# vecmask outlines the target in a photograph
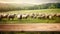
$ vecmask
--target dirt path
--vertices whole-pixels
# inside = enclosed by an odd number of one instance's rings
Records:
[[[37,23],[39,24],[3,24],[5,25],[1,24],[0,25],[0,31],[60,31],[60,23],[54,23],[56,24],[51,23],[53,24],[41,23]]]

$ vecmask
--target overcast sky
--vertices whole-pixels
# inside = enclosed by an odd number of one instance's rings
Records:
[[[26,3],[33,4],[37,4],[48,3],[60,3],[60,0],[0,0],[0,2],[5,3],[19,3],[17,4],[22,3]]]

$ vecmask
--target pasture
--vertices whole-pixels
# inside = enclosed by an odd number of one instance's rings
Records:
[[[26,23],[60,23],[60,17],[54,17],[54,19],[44,19],[32,18],[28,17],[30,18],[19,20],[21,19],[14,18],[14,20],[9,20],[5,18],[5,19],[0,20],[0,24],[13,24]],[[51,14],[60,13],[60,9],[42,9],[40,10],[24,10],[12,11],[4,12],[0,12],[1,15],[3,13],[8,14],[27,14],[36,13],[34,14],[42,13]]]
[[[14,11],[2,12],[0,13],[11,13],[15,14],[13,13],[18,14],[24,14],[29,13],[27,14],[34,13],[49,13],[47,14],[52,13],[60,13],[60,9],[43,9],[39,10],[22,10]]]

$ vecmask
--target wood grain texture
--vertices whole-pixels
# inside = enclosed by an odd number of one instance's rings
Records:
[[[60,23],[53,23],[49,24],[45,23],[37,23],[33,24],[29,23],[30,24],[0,24],[0,31],[60,31]]]

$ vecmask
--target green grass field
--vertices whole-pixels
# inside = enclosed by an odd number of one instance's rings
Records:
[[[21,10],[15,11],[3,12],[1,13],[11,13],[20,14],[24,14],[29,13],[27,14],[34,13],[49,13],[47,14],[52,13],[60,13],[60,9],[43,9],[39,10]]]
[[[60,23],[60,18],[56,17],[54,18],[56,19],[39,19],[35,18],[37,19],[32,18],[24,19],[20,20],[15,18],[14,20],[10,20],[6,19],[0,21],[0,24],[12,24],[25,23]],[[18,14],[24,14],[29,13],[27,14],[34,13],[48,13],[46,14],[53,13],[60,13],[60,9],[42,9],[40,10],[23,10],[19,11],[21,10],[17,11],[13,11],[3,12],[1,13],[12,13],[15,14],[13,13]]]

